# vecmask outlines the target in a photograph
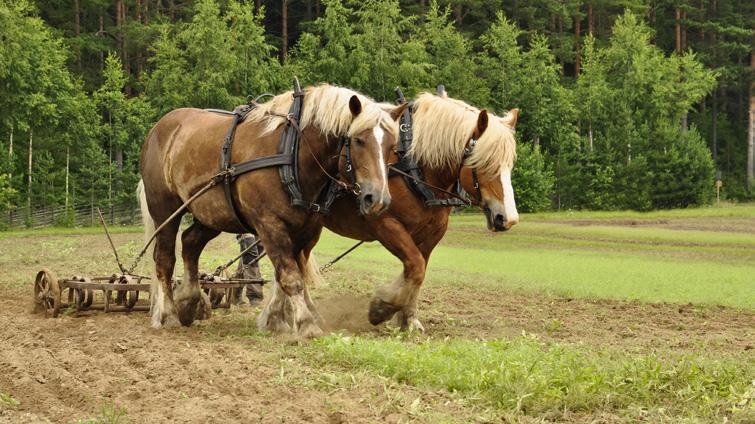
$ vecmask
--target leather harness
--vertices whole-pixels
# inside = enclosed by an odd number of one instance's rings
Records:
[[[454,186],[454,192],[449,193],[455,197],[447,198],[438,198],[424,178],[422,171],[417,162],[409,153],[413,139],[412,126],[412,116],[413,102],[411,102],[402,114],[399,127],[400,133],[396,151],[399,161],[390,167],[389,176],[401,175],[409,186],[423,201],[426,207],[450,207],[465,206],[470,204],[464,200],[464,191],[458,178]],[[405,104],[406,100],[400,88],[396,87],[397,100],[398,104]],[[476,170],[473,170],[473,176],[479,198],[479,184],[477,180]],[[465,151],[465,159],[472,151],[474,144],[470,143],[469,147]],[[439,92],[445,88],[438,86]]]
[[[358,189],[353,172],[350,151],[350,140],[346,137],[340,138],[339,153],[345,146],[346,152],[347,177],[350,184],[345,184],[336,178],[331,177],[323,168],[324,173],[330,178],[324,191],[325,195],[322,203],[311,202],[303,198],[299,182],[298,154],[302,135],[298,124],[301,116],[304,93],[301,89],[299,82],[295,78],[294,83],[293,102],[287,115],[287,125],[281,136],[278,149],[279,153],[231,165],[232,146],[237,126],[259,105],[254,101],[238,107],[233,112],[216,109],[205,109],[206,111],[233,116],[233,120],[226,136],[221,150],[220,167],[220,173],[223,177],[222,183],[227,202],[237,222],[246,232],[255,233],[257,232],[241,218],[236,200],[233,195],[232,189],[233,183],[238,176],[252,171],[275,166],[279,167],[279,173],[282,184],[290,196],[291,205],[305,208],[310,211],[317,213],[329,214],[329,208],[339,193],[347,189],[354,191],[354,187]]]

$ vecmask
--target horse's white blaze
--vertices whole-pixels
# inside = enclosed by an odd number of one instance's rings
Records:
[[[504,208],[506,215],[506,226],[509,227],[517,223],[518,223],[518,216],[511,179],[511,169],[507,167],[504,167],[500,174],[504,197]]]
[[[381,192],[384,197],[386,195],[385,191],[387,190],[387,182],[386,167],[383,155],[383,151],[384,131],[381,127],[377,126],[373,128],[373,132],[374,136],[377,141],[378,145],[379,161],[379,169],[381,170],[382,186]]]

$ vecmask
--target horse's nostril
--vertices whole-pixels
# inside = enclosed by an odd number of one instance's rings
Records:
[[[504,227],[506,220],[505,216],[501,214],[496,214],[494,222],[496,227]]]
[[[363,199],[363,204],[366,206],[364,207],[370,208],[374,203],[374,199],[372,194],[366,194]]]

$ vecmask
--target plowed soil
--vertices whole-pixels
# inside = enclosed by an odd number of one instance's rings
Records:
[[[253,321],[259,308],[244,307],[216,312],[213,318],[185,329],[152,330],[146,313],[67,312],[55,320],[30,312],[33,274],[44,266],[62,274],[103,275],[115,270],[105,238],[99,234],[68,236],[17,236],[0,239],[0,392],[11,395],[19,403],[0,402],[0,422],[175,422],[198,423],[259,422],[269,423],[402,422],[417,420],[406,406],[416,397],[440,412],[464,422],[480,411],[449,398],[447,394],[414,388],[364,374],[353,375],[349,391],[330,386],[328,366],[303,362],[288,352],[300,342],[256,332]],[[708,351],[723,355],[754,349],[755,312],[724,307],[575,299],[544,295],[458,289],[428,284],[423,291],[421,304],[423,321],[429,335],[436,338],[459,336],[484,339],[534,333],[548,340],[641,350],[659,347],[682,351]],[[388,326],[372,327],[366,319],[367,289],[357,293],[321,286],[314,295],[331,331],[346,333],[390,333]],[[222,259],[235,250],[233,238],[225,235],[211,244],[210,254]],[[142,236],[134,233],[114,235],[116,245],[136,246]],[[327,279],[350,277],[334,271]]]

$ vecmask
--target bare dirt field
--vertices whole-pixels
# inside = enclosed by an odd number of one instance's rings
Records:
[[[67,312],[55,320],[31,313],[32,276],[44,266],[54,270],[59,277],[65,274],[102,275],[115,270],[105,238],[99,234],[68,235],[30,234],[0,238],[0,393],[7,397],[0,403],[0,422],[173,422],[204,423],[251,422],[280,423],[427,422],[441,416],[441,421],[507,420],[523,422],[594,420],[598,422],[624,421],[620,416],[598,410],[565,413],[555,419],[491,413],[489,408],[442,390],[413,386],[359,369],[347,370],[308,359],[299,352],[309,343],[257,332],[253,321],[259,308],[243,307],[215,312],[213,318],[190,327],[167,331],[150,329],[146,313]],[[645,303],[640,301],[581,298],[546,293],[501,290],[485,286],[473,290],[444,282],[427,281],[420,304],[428,338],[498,339],[533,333],[544,341],[643,352],[661,349],[679,353],[700,352],[720,357],[754,358],[755,310],[732,307],[686,303]],[[315,299],[332,332],[373,337],[391,337],[396,330],[389,326],[372,327],[365,318],[369,294],[384,277],[339,266],[325,277],[334,284],[316,289]],[[205,263],[217,263],[236,249],[230,235],[212,242]],[[137,233],[115,234],[115,242],[131,253],[142,237]],[[721,221],[710,228],[697,226],[697,231],[721,230]],[[738,222],[730,229],[735,232],[747,228]],[[683,222],[672,225],[683,229],[692,224]],[[601,221],[600,225],[633,225]],[[582,226],[591,222],[568,223]]]

